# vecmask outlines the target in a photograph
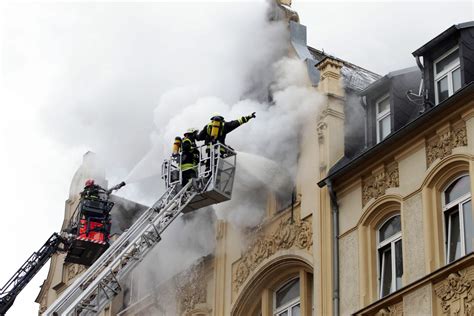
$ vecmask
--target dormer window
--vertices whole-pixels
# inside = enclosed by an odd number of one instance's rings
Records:
[[[461,88],[461,74],[460,67],[459,50],[457,46],[443,55],[434,62],[434,69],[435,91],[436,104],[440,103],[452,95]]]
[[[389,94],[380,99],[376,103],[376,116],[377,138],[377,143],[381,142],[385,138],[390,134],[391,130],[391,124],[390,105],[390,101]]]

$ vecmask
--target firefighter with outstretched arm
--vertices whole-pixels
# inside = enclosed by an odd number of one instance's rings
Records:
[[[211,122],[206,125],[197,136],[197,140],[204,141],[206,145],[218,143],[225,144],[225,139],[227,135],[238,127],[246,123],[251,119],[256,117],[256,112],[251,113],[253,114],[247,116],[243,116],[236,120],[229,121],[225,121],[224,117],[217,114],[211,118]]]

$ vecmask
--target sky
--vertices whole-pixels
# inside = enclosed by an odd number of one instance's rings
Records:
[[[0,284],[6,282],[32,252],[37,250],[52,233],[60,229],[71,179],[87,149],[104,155],[111,183],[121,181],[150,148],[157,122],[154,113],[164,93],[175,87],[199,83],[209,69],[225,68],[217,86],[221,89],[228,89],[224,95],[232,95],[233,90],[224,84],[237,74],[242,76],[231,53],[227,59],[215,58],[234,48],[247,47],[238,62],[252,63],[262,49],[252,39],[254,32],[246,26],[245,17],[254,4],[227,1],[155,3],[111,2],[36,2],[30,3],[1,3],[0,8],[0,102],[2,112],[0,116],[0,164],[0,197],[2,201],[0,238],[3,252],[0,268]],[[431,2],[395,1],[294,1],[293,8],[299,13],[301,22],[307,26],[309,45],[383,75],[390,71],[415,65],[412,52],[453,24],[474,19],[473,3],[450,1]],[[19,296],[9,315],[35,315],[39,306],[33,302],[47,273],[47,265]],[[133,186],[122,193],[126,196],[136,196],[142,202],[149,202],[145,196],[136,195],[137,191],[154,191],[143,183],[139,190]],[[271,48],[273,38],[263,44]],[[229,19],[229,12],[235,12],[235,19]],[[219,36],[226,33],[241,36]],[[225,63],[216,65],[215,59]]]

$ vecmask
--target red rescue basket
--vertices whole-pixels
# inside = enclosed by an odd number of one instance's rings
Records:
[[[75,219],[74,230],[76,237],[72,242],[64,262],[80,264],[87,266],[92,265],[106,250],[109,246],[109,239],[111,224],[110,212],[114,204],[113,202],[93,199],[84,199],[80,202],[79,209],[79,214]]]

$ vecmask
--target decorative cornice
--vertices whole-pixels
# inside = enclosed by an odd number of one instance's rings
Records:
[[[474,280],[474,267],[468,267],[470,268],[449,274],[448,278],[435,286],[435,292],[441,303],[441,307],[444,314],[449,315],[474,315],[474,297],[472,292]]]
[[[320,70],[321,74],[321,80],[323,80],[326,78],[330,78],[339,79],[341,76],[340,69],[342,68],[343,64],[339,61],[332,59],[328,57],[319,64],[317,66],[318,70]]]
[[[458,126],[448,128],[443,132],[427,141],[426,148],[426,152],[427,168],[437,159],[442,159],[452,154],[453,147],[454,148],[463,146],[467,146],[468,142],[467,137],[467,131],[466,127],[465,122],[461,122]]]
[[[344,113],[332,108],[328,107],[322,111],[321,114],[320,119],[326,118],[328,116],[337,117],[335,118],[345,119],[345,117]]]
[[[376,199],[385,194],[387,189],[397,187],[399,186],[399,172],[398,163],[393,163],[392,165],[385,167],[371,176],[363,180],[362,191],[362,205],[365,206],[372,198]]]
[[[430,313],[436,315],[441,314],[442,309],[441,305],[442,297],[445,297],[444,292],[441,288],[448,290],[449,276],[451,273],[460,276],[459,270],[461,270],[466,273],[465,279],[473,282],[474,278],[474,253],[471,253],[463,257],[432,272],[408,284],[397,291],[387,296],[368,305],[353,313],[353,315],[373,315],[378,311],[387,306],[392,306],[394,301],[403,301],[403,298],[411,293],[415,292],[422,287],[426,286],[432,288],[433,292],[432,298],[428,299],[433,302],[434,310]],[[459,313],[459,316],[467,314]],[[449,315],[456,315],[454,312]],[[456,286],[451,286],[451,288],[456,288]],[[457,302],[461,304],[462,300]]]
[[[280,250],[284,250],[293,248],[310,250],[312,246],[312,227],[311,222],[299,220],[293,221],[289,218],[285,220],[282,220],[273,232],[266,236],[257,236],[256,241],[252,244],[233,268],[233,289],[235,293],[238,292],[242,285],[261,262],[273,255]]]
[[[184,272],[176,276],[175,279],[177,292],[177,296],[179,299],[182,313],[188,313],[194,309],[199,304],[205,304],[207,300],[206,264],[207,260],[203,260],[194,265]]]

